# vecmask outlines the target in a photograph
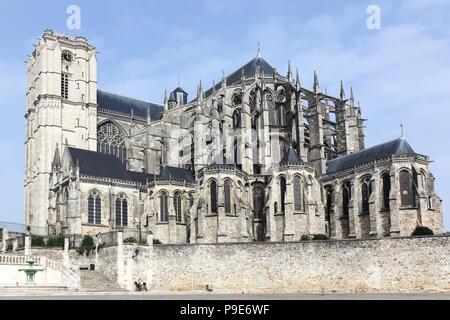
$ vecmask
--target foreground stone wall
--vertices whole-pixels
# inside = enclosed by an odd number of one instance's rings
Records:
[[[148,289],[156,291],[181,291],[204,290],[207,285],[216,292],[254,293],[263,292],[397,292],[450,291],[450,236],[436,236],[434,237],[400,238],[276,243],[271,242],[186,245],[164,245],[142,246],[126,244],[103,248],[88,257],[82,256],[72,249],[68,253],[71,267],[75,269],[94,263],[98,271],[128,290],[133,290],[133,282],[139,278],[147,282]],[[56,249],[41,249],[33,248],[34,256],[43,256],[56,261],[64,262],[64,251]],[[140,254],[135,256],[137,248]]]
[[[140,277],[147,280],[148,286],[154,290],[203,290],[207,284],[216,291],[227,292],[332,292],[406,292],[429,291],[450,291],[450,237],[438,237],[327,241],[283,243],[256,243],[200,245],[156,245],[148,248],[148,258],[140,259],[132,259],[128,253],[124,254],[125,264],[134,266],[133,273],[126,278]],[[123,252],[129,252],[126,245]]]

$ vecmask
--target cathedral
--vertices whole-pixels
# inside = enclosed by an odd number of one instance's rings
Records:
[[[255,57],[231,74],[222,74],[209,89],[199,83],[195,97],[191,99],[181,87],[166,93],[163,104],[142,101],[97,89],[97,65],[95,48],[83,37],[71,38],[47,29],[27,62],[27,84],[25,191],[25,223],[43,234],[62,234],[80,239],[85,234],[95,235],[115,230],[146,230],[163,244],[268,241],[299,241],[302,237],[321,234],[333,239],[410,236],[417,225],[427,226],[436,234],[443,234],[442,202],[434,190],[434,177],[429,169],[430,158],[414,151],[404,137],[369,147],[365,147],[364,124],[360,104],[356,103],[351,89],[347,97],[342,84],[338,97],[321,91],[316,73],[312,90],[301,85],[298,71],[294,74],[289,63],[287,75],[282,75],[258,53]]]

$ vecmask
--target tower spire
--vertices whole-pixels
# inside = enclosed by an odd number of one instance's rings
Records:
[[[314,83],[313,90],[315,95],[317,95],[318,94],[320,90],[318,78],[316,71],[314,69]]]
[[[296,68],[296,87],[297,91],[299,91],[301,87],[300,81],[299,70],[300,69]]]
[[[352,105],[353,107],[354,105],[354,98],[352,86],[350,88],[350,102]]]
[[[288,70],[287,77],[289,82],[293,81],[292,80],[291,64],[290,60],[288,60]]]
[[[343,100],[345,99],[345,93],[342,80],[340,82],[340,99]]]
[[[257,44],[258,44],[257,58],[261,58],[261,44],[258,40]]]

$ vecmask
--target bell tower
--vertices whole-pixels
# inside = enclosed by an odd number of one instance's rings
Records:
[[[27,98],[25,152],[26,156],[25,171],[25,223],[35,228],[41,233],[45,233],[49,211],[49,176],[56,147],[65,145],[90,150],[96,150],[97,92],[96,57],[95,48],[89,44],[83,36],[72,39],[65,35],[56,33],[51,30],[46,30],[27,62]]]

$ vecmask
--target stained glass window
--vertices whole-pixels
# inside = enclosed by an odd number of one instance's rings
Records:
[[[123,163],[126,159],[126,146],[124,138],[119,128],[111,122],[109,121],[102,124],[98,127],[97,134],[97,148],[98,152],[116,155]]]

